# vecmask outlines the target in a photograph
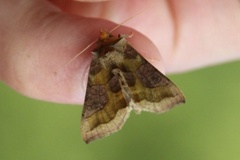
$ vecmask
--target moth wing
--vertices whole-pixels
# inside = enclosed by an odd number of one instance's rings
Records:
[[[138,70],[133,74],[137,77],[135,86],[131,88],[134,103],[136,104],[133,109],[138,113],[142,111],[154,112],[158,113],[162,113],[169,110],[178,104],[183,103],[185,102],[185,98],[180,89],[170,80],[166,77],[149,63],[147,62],[148,63],[142,65],[143,70],[147,70],[142,72]]]
[[[89,77],[86,95],[83,111],[82,118],[81,127],[81,131],[83,139],[87,144],[92,141],[109,135],[121,129],[129,115],[132,108],[133,107],[129,107],[129,103],[125,99],[120,89],[115,90],[110,88],[109,83],[109,79],[111,74],[111,70],[104,69],[99,62],[99,59],[93,59],[90,69]],[[112,82],[114,87],[114,83],[119,83],[117,78],[113,78]],[[102,69],[96,69],[100,67]]]
[[[131,92],[133,108],[138,114],[142,111],[145,111],[161,113],[166,111],[172,108],[176,105],[180,103],[185,103],[185,98],[183,94],[179,88],[175,84],[159,71],[144,58],[130,45],[128,43],[124,38],[117,45],[116,43],[116,48],[124,50],[123,52],[125,57],[124,62],[125,70],[125,74],[124,78],[127,82]],[[121,48],[120,46],[126,46]]]

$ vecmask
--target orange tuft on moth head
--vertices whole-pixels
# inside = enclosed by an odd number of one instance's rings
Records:
[[[101,30],[100,33],[99,39],[101,40],[105,40],[113,36],[107,31]]]

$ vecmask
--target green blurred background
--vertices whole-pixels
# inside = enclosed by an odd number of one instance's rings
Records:
[[[94,160],[98,159],[111,160],[122,160],[126,159],[137,160],[212,160],[235,160],[240,159],[240,62],[234,62],[176,75],[169,76],[183,91],[187,99],[187,103],[175,108],[169,112],[159,115],[148,113],[143,113],[139,115],[132,114],[121,131],[106,138],[94,142],[87,145],[82,141],[80,133],[80,118],[82,107],[77,105],[65,105],[43,102],[31,99],[20,95],[0,82],[0,160]]]

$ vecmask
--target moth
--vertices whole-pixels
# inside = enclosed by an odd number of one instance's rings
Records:
[[[123,126],[129,116],[132,109],[137,113],[144,111],[159,113],[165,112],[172,108],[177,104],[186,102],[184,96],[178,87],[153,66],[128,43],[126,39],[126,35],[122,35],[114,36],[106,31],[102,31],[96,47],[92,52],[93,56],[90,67],[87,87],[83,111],[82,115],[81,130],[83,140],[87,143],[92,141],[109,135],[120,130]]]

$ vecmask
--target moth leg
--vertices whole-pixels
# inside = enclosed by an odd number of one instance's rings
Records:
[[[125,99],[127,101],[128,105],[132,99],[132,95],[126,80],[124,76],[122,71],[120,69],[116,68],[117,69],[113,69],[112,73],[118,77],[119,83],[123,94]]]
[[[133,32],[131,30],[130,34],[120,34],[119,33],[118,38],[131,38],[133,36]]]

